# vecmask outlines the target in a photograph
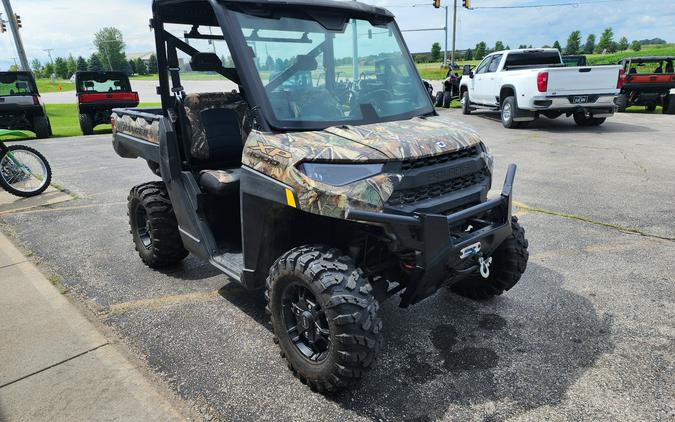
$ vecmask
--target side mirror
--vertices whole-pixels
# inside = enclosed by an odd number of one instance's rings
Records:
[[[474,75],[473,71],[470,71],[468,74],[471,79],[475,78],[474,77]]]

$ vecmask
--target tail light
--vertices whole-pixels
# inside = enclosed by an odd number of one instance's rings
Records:
[[[537,87],[539,92],[545,92],[547,91],[548,79],[549,75],[548,72],[543,71],[545,72],[539,72],[537,76]]]
[[[34,96],[32,97],[33,101],[33,104],[36,105],[40,105],[39,97],[38,96]]]
[[[139,100],[139,96],[137,92],[133,92],[134,99],[137,103]]]
[[[623,69],[620,69],[619,71],[617,83],[616,89],[622,89],[624,80],[625,73]]]

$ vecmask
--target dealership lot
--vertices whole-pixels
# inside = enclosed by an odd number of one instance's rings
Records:
[[[570,119],[540,119],[524,130],[504,130],[496,114],[478,112],[466,117],[457,110],[440,110],[477,128],[496,156],[495,192],[499,190],[507,164],[514,161],[519,167],[515,187],[516,209],[530,241],[530,264],[520,283],[503,297],[477,304],[445,291],[409,309],[398,309],[394,300],[384,304],[385,341],[380,360],[357,389],[329,398],[311,392],[287,371],[273,341],[262,298],[247,294],[215,270],[191,256],[177,269],[163,273],[146,268],[134,252],[126,220],[126,196],[131,186],[154,178],[143,161],[119,159],[112,150],[109,135],[47,140],[34,143],[51,161],[55,182],[79,196],[77,200],[1,214],[2,228],[43,263],[45,272],[56,274],[70,295],[89,309],[194,409],[211,418],[227,420],[490,420],[595,419],[662,420],[675,417],[675,404],[672,394],[675,330],[675,261],[675,177],[673,173],[675,120],[668,115],[618,114],[599,127],[580,128]]]

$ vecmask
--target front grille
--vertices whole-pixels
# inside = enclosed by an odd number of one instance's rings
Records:
[[[480,184],[486,181],[489,176],[487,169],[483,169],[476,172],[444,181],[412,189],[397,190],[393,192],[388,201],[388,204],[393,206],[410,204],[444,195],[456,191]]]
[[[459,159],[476,156],[478,153],[478,147],[474,145],[472,147],[460,149],[460,150],[445,154],[418,159],[403,161],[402,166],[403,172],[419,168],[445,163]]]

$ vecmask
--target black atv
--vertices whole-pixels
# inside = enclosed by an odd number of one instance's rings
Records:
[[[190,253],[214,266],[251,291],[264,290],[276,341],[292,372],[314,390],[325,392],[349,386],[371,367],[381,346],[382,324],[377,312],[382,301],[397,296],[402,308],[420,302],[448,283],[456,293],[479,300],[499,295],[515,286],[527,266],[528,244],[522,227],[511,213],[515,165],[510,165],[501,193],[489,200],[488,193],[492,184],[493,156],[474,130],[435,111],[390,11],[356,2],[277,0],[259,2],[154,0],[152,21],[158,56],[162,108],[150,109],[117,109],[113,111],[113,145],[120,157],[145,159],[162,180],[135,186],[129,194],[128,212],[133,241],[142,260],[153,269],[176,265]],[[177,53],[189,55],[192,71],[217,72],[240,87],[234,92],[184,93]],[[215,53],[200,51],[165,30],[165,24],[185,24],[187,39],[225,41],[236,67],[226,67]],[[386,58],[387,72],[372,72],[372,65]],[[269,59],[261,60],[254,52],[265,52]],[[369,32],[373,38],[357,36]]]
[[[51,125],[32,73],[28,72],[0,72],[0,128],[12,130],[26,130],[34,132],[37,138],[47,138],[52,135]]]

